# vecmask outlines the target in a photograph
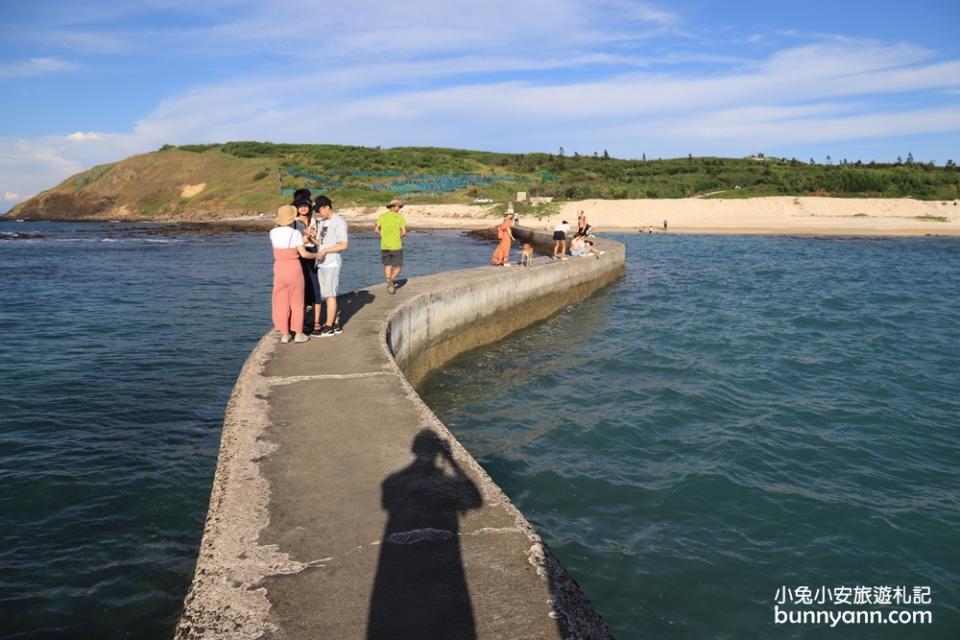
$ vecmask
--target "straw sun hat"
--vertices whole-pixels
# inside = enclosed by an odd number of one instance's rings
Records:
[[[291,224],[297,218],[297,209],[293,206],[289,205],[285,205],[278,208],[275,223],[276,226],[283,226]]]
[[[388,203],[387,207],[398,206],[402,209],[404,207],[404,203],[400,200],[395,198]]]

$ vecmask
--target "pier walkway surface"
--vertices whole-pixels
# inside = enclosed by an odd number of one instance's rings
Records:
[[[419,398],[412,385],[454,355],[502,337],[594,292],[624,272],[624,246],[600,239],[604,256],[556,261],[540,256],[531,268],[482,267],[411,279],[390,296],[382,284],[340,296],[345,333],[300,344],[279,344],[276,334],[264,336],[245,363],[228,404],[212,495],[194,579],[175,638],[446,638],[608,638],[607,627],[525,518]],[[548,235],[518,228],[516,234],[549,251]]]

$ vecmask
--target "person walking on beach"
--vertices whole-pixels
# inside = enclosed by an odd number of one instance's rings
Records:
[[[554,242],[553,249],[552,258],[566,260],[566,237],[569,232],[570,228],[566,220],[564,220],[555,226],[553,237]]]
[[[395,282],[399,276],[402,269],[403,257],[402,238],[407,235],[406,222],[400,211],[404,205],[400,200],[394,199],[387,206],[387,211],[379,216],[374,230],[380,238],[381,260],[384,270],[388,294],[394,294],[396,289]]]
[[[274,258],[272,304],[272,317],[275,329],[281,334],[281,343],[289,343],[291,328],[296,335],[294,339],[296,343],[306,342],[309,338],[303,331],[304,317],[304,281],[299,258],[316,258],[318,254],[307,251],[304,245],[304,235],[293,226],[298,212],[293,206],[285,205],[278,209],[274,227],[269,234],[273,250]]]
[[[667,232],[668,226],[667,220],[665,219],[663,223],[663,231],[666,232]]]
[[[314,208],[320,218],[313,228],[317,247],[317,273],[321,297],[325,307],[325,323],[321,326],[319,336],[324,337],[331,337],[342,332],[337,311],[337,301],[339,278],[342,262],[342,253],[349,248],[347,222],[340,216],[334,213],[331,199],[320,194],[314,201]],[[320,320],[320,303],[314,307],[314,319],[316,325]]]
[[[495,266],[510,266],[510,254],[511,244],[514,239],[512,234],[513,218],[513,213],[508,211],[505,215],[503,221],[497,228],[497,235],[499,242],[492,255],[492,264]]]

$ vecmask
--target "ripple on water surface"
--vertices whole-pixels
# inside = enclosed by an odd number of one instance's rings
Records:
[[[960,529],[958,399],[960,348],[960,244],[954,239],[822,239],[644,235],[619,237],[627,246],[627,276],[597,295],[495,345],[461,356],[422,384],[425,399],[540,530],[619,638],[796,637],[901,638],[904,627],[867,625],[838,629],[773,625],[773,602],[777,587],[931,586],[934,625],[909,627],[913,637],[953,638],[960,625],[960,561],[955,532]]]
[[[0,342],[3,381],[0,390],[0,584],[0,636],[21,639],[169,638],[192,575],[216,460],[224,406],[238,372],[256,341],[268,330],[272,256],[265,235],[151,235],[145,226],[25,223],[17,228],[34,236],[0,242],[0,327],[8,339]],[[407,274],[411,276],[488,262],[490,247],[455,233],[430,232],[408,235]],[[354,233],[341,281],[345,290],[376,283],[383,278],[375,236]]]

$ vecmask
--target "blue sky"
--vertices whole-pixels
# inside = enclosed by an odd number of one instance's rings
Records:
[[[5,2],[0,12],[0,210],[89,167],[172,144],[242,140],[394,146],[429,145],[500,151],[603,152],[626,158],[701,155],[741,156],[759,152],[784,157],[888,161],[910,153],[920,161],[960,161],[960,1],[711,1],[637,2],[626,0],[437,0],[322,2],[299,0],[231,0],[61,1]]]

